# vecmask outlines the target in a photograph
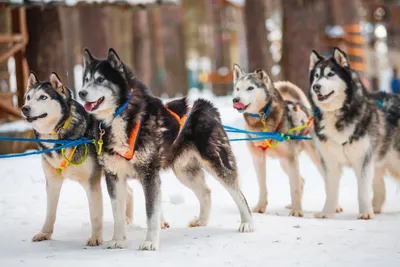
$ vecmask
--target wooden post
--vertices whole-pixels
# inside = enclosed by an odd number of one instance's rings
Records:
[[[18,104],[19,107],[22,107],[24,100],[24,95],[26,90],[27,84],[26,84],[28,77],[28,68],[27,63],[25,57],[25,49],[22,49],[14,54],[15,63],[16,79],[17,90]],[[17,34],[21,34],[23,38],[23,45],[25,46],[28,42],[28,34],[26,20],[26,15],[25,8],[15,8],[11,10],[12,24],[12,32]]]

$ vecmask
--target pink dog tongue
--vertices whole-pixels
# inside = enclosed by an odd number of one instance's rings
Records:
[[[89,102],[85,104],[84,107],[86,111],[91,111],[95,105],[97,103],[91,102]]]
[[[238,109],[245,109],[245,105],[244,104],[240,102],[237,102],[233,104],[233,108]]]

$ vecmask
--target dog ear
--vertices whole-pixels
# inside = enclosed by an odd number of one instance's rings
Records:
[[[86,68],[94,59],[94,58],[90,52],[88,48],[86,48],[84,49],[83,58],[84,68]]]
[[[258,79],[262,81],[267,87],[267,88],[270,92],[272,94],[275,89],[274,85],[272,81],[265,71],[262,69],[258,69],[254,72],[254,76]]]
[[[71,99],[72,97],[72,93],[68,88],[63,85],[60,79],[56,73],[54,71],[50,76],[50,83],[55,90],[62,96],[68,99]]]
[[[39,82],[39,81],[35,73],[31,72],[28,79],[27,84],[27,88],[28,90],[34,86],[32,85],[34,85]]]
[[[233,70],[233,83],[236,84],[236,83],[241,77],[245,75],[245,72],[241,69],[239,65],[235,64],[234,63]]]
[[[110,63],[112,67],[120,71],[122,71],[122,67],[123,65],[121,60],[116,52],[113,48],[110,48],[109,51],[107,59]]]
[[[267,74],[263,69],[258,69],[256,70],[255,70],[254,74],[256,78],[260,80],[266,84],[268,84],[272,83],[270,78]]]
[[[311,71],[319,61],[323,59],[323,57],[319,55],[317,51],[313,50],[312,51],[310,57],[310,61],[309,70]]]
[[[350,67],[349,61],[348,61],[346,53],[342,51],[342,50],[337,47],[335,47],[333,52],[333,56],[336,62],[341,66],[345,68]]]

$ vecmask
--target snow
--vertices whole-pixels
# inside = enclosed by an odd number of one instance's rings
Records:
[[[0,124],[0,133],[11,132],[23,132],[32,129],[31,125],[25,121],[21,120],[17,121]]]
[[[230,196],[217,181],[208,175],[207,181],[212,191],[213,204],[209,225],[202,228],[187,228],[187,223],[198,214],[199,206],[193,193],[178,182],[171,172],[162,172],[163,206],[170,228],[162,231],[160,251],[154,252],[144,252],[136,250],[145,237],[146,224],[143,192],[138,182],[130,181],[134,191],[134,225],[128,228],[129,248],[121,250],[106,250],[101,247],[87,248],[82,246],[90,234],[90,225],[87,201],[84,191],[76,182],[66,180],[62,190],[53,240],[32,244],[31,239],[40,229],[45,218],[46,201],[45,180],[38,156],[24,158],[0,160],[0,266],[58,266],[114,266],[239,266],[243,267],[270,266],[364,266],[400,266],[400,206],[400,196],[396,194],[396,185],[391,179],[387,179],[387,201],[382,214],[369,221],[356,220],[358,210],[356,180],[352,171],[346,169],[341,180],[340,203],[345,211],[334,219],[318,220],[313,218],[313,214],[322,208],[324,199],[324,185],[314,166],[305,155],[300,158],[301,172],[306,180],[303,204],[305,218],[287,217],[289,211],[283,207],[290,202],[288,179],[283,173],[277,161],[269,158],[267,163],[269,204],[266,214],[254,214],[255,232],[243,234],[236,232],[239,225],[239,214]],[[233,149],[237,158],[243,191],[250,205],[255,205],[258,197],[258,187],[254,169],[245,143],[233,143]],[[224,123],[237,127],[243,127],[243,118],[230,108],[230,97],[214,99],[207,93],[192,92],[191,97],[206,96],[219,106]],[[111,240],[113,223],[111,207],[105,184],[103,182],[104,207],[104,240]]]

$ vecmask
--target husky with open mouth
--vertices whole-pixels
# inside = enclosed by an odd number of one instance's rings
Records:
[[[246,129],[259,132],[266,131],[273,132],[290,133],[296,135],[304,135],[313,134],[311,113],[311,107],[305,94],[296,86],[289,82],[279,82],[273,83],[264,70],[259,69],[252,73],[246,73],[236,64],[233,70],[234,74],[233,103],[233,107],[243,114],[246,124]],[[302,200],[304,181],[300,174],[299,169],[298,157],[301,151],[305,151],[310,157],[320,171],[320,161],[311,140],[285,141],[277,145],[275,141],[269,140],[247,141],[252,158],[259,184],[259,199],[258,203],[253,210],[254,212],[265,213],[267,206],[266,167],[266,156],[277,157],[280,161],[281,166],[284,172],[289,176],[290,186],[290,190],[292,202],[290,206],[291,209],[290,216],[303,217]],[[303,128],[297,128],[302,125],[306,126]],[[290,129],[296,129],[291,132]]]
[[[340,175],[344,166],[350,166],[355,172],[358,184],[359,219],[370,219],[374,217],[374,212],[379,213],[384,202],[385,194],[383,177],[387,169],[395,176],[399,178],[400,131],[396,122],[392,122],[393,116],[398,110],[391,108],[390,99],[380,94],[369,94],[363,86],[358,74],[352,69],[345,53],[338,48],[335,48],[331,57],[322,57],[315,50],[310,55],[310,81],[309,98],[313,107],[319,111],[315,118],[316,143],[322,159],[326,192],[326,200],[322,212],[316,214],[316,218],[329,218],[334,216],[338,200]],[[383,101],[391,111],[388,112],[377,104],[376,99]],[[374,192],[373,202],[371,195],[372,188]]]
[[[211,173],[227,190],[237,204],[241,217],[240,232],[253,231],[252,218],[246,200],[240,190],[236,162],[226,134],[221,124],[220,115],[210,102],[198,99],[189,110],[185,99],[177,100],[164,106],[162,101],[152,95],[145,85],[135,78],[132,72],[120,59],[114,50],[110,49],[107,60],[98,60],[86,49],[84,53],[84,64],[83,87],[79,92],[79,96],[86,110],[94,114],[101,122],[100,126],[105,148],[99,158],[101,164],[104,168],[108,189],[112,204],[114,219],[114,233],[112,241],[108,244],[107,248],[122,248],[126,246],[126,228],[122,213],[125,209],[125,180],[130,177],[134,177],[140,181],[144,190],[148,228],[146,239],[140,246],[140,250],[156,250],[159,246],[161,203],[161,187],[160,170],[168,168],[172,168],[178,179],[195,193],[200,203],[200,216],[189,223],[190,227],[203,226],[208,222],[211,205],[211,193],[204,179],[203,167]]]

